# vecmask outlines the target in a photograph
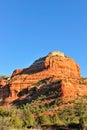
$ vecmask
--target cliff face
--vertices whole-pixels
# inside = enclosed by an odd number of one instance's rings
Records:
[[[64,53],[58,52],[53,52],[51,53],[50,53],[45,57],[39,59],[34,62],[30,67],[23,69],[18,69],[13,72],[11,77],[10,81],[4,84],[3,81],[0,85],[0,97],[4,104],[8,104],[16,100],[20,100],[26,98],[26,95],[31,95],[29,94],[33,92],[31,90],[35,91],[35,93],[32,98],[35,98],[36,95],[40,95],[41,94],[46,93],[51,89],[56,89],[58,92],[58,96],[59,96],[64,99],[75,98],[78,94],[83,95],[81,96],[87,95],[87,87],[86,82],[85,80],[83,84],[83,80],[80,79],[80,69],[77,63],[72,59],[66,56],[64,56]],[[38,83],[42,83],[42,86],[41,84],[34,86]],[[60,80],[61,78],[61,82],[54,82]],[[84,86],[84,91],[83,89]]]
[[[19,69],[14,71],[12,75],[13,76],[15,76],[19,74],[35,74],[40,73],[38,74],[43,74],[43,72],[45,72],[49,74],[51,77],[52,75],[62,78],[60,77],[67,78],[80,78],[80,69],[78,65],[74,60],[66,56],[63,55],[65,54],[60,53],[59,52],[57,56],[57,52],[53,52],[49,54],[48,55],[48,56],[41,58],[35,61],[29,68],[23,69]],[[47,74],[46,77],[48,77]]]

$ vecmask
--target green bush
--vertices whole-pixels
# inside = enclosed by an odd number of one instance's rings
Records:
[[[10,127],[17,128],[22,128],[23,124],[23,122],[20,118],[16,117],[12,118],[11,117],[9,124]]]
[[[38,125],[51,125],[51,121],[49,117],[50,116],[44,115],[40,115],[42,116],[37,117],[38,123]]]
[[[0,130],[10,130],[8,129],[9,127],[10,118],[6,117],[0,117]]]
[[[63,125],[64,124],[60,119],[57,113],[55,113],[52,118],[52,124],[55,125]]]
[[[35,125],[35,120],[34,116],[30,111],[30,110],[25,109],[24,108],[22,117],[23,123],[23,125],[24,127],[33,126]]]
[[[73,106],[63,107],[65,108],[55,110],[54,108],[56,108],[55,106],[60,103],[59,102],[57,99],[50,104],[51,103],[40,104],[40,99],[36,101],[33,101],[33,103],[27,104],[23,106],[20,108],[14,108],[12,107],[8,108],[0,107],[0,129],[5,130],[9,130],[13,128],[18,128],[16,129],[22,128],[26,128],[30,126],[47,125],[63,125],[67,125],[67,126],[74,123],[74,124],[78,124],[83,127],[86,123],[87,125],[87,98],[82,99],[81,97],[79,101],[73,102],[74,104]],[[49,115],[50,114],[46,115],[43,113],[47,111],[51,111],[53,114],[53,116]],[[38,103],[39,105],[36,104]]]

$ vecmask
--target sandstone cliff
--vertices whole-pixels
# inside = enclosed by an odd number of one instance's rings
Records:
[[[18,69],[13,72],[11,77],[10,80],[11,81],[1,81],[0,84],[0,93],[1,105],[3,104],[7,105],[16,101],[23,101],[23,99],[26,99],[27,102],[38,97],[38,95],[46,94],[47,93],[51,90],[53,91],[56,90],[58,94],[57,93],[57,98],[60,97],[64,100],[69,100],[73,98],[76,98],[78,95],[83,96],[87,96],[87,80],[80,77],[80,69],[78,64],[71,58],[67,56],[64,56],[64,53],[55,51],[57,52],[55,52],[49,53],[47,56],[40,58],[33,63],[30,67],[22,69]]]

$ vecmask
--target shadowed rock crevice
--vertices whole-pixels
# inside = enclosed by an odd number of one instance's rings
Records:
[[[47,101],[48,99],[48,101],[53,99],[54,100],[55,99],[63,96],[62,90],[61,86],[62,88],[61,84],[62,82],[63,81],[59,80],[55,82],[52,82],[48,84],[45,84],[47,83],[43,80],[38,83],[32,88],[28,90],[29,89],[24,89],[18,93],[18,97],[21,97],[25,95],[25,98],[21,99],[22,98],[18,98],[18,99],[13,101],[11,104],[19,106],[33,101],[33,100],[37,100],[39,97],[43,95],[43,99],[42,97],[41,101],[45,101],[43,100]],[[44,82],[41,84],[43,85],[39,85],[40,82]]]
[[[22,69],[18,69],[13,72],[12,77],[17,75],[24,74],[32,74],[37,73],[44,70],[45,68],[45,64],[44,64],[46,57],[42,57],[42,58],[37,59],[30,67]]]

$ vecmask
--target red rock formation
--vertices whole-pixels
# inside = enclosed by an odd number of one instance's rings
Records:
[[[62,78],[60,77],[67,78],[80,78],[80,69],[78,65],[76,64],[74,60],[70,58],[65,56],[66,57],[58,56],[48,56],[45,61],[45,66],[49,71],[51,74],[56,75],[56,76]]]
[[[18,69],[14,71],[8,84],[7,85],[8,86],[9,86],[9,90],[10,94],[8,94],[4,100],[5,104],[6,102],[8,103],[20,98],[19,95],[20,92],[21,94],[23,90],[27,90],[24,92],[28,93],[31,89],[35,87],[34,84],[41,81],[42,80],[49,78],[49,83],[59,79],[62,79],[61,86],[58,82],[58,84],[56,84],[56,88],[58,85],[58,89],[61,88],[59,92],[58,90],[59,96],[61,92],[63,94],[61,95],[63,99],[70,98],[74,98],[78,95],[87,95],[87,85],[84,84],[84,85],[79,83],[80,81],[80,69],[77,63],[72,59],[70,57],[64,56],[64,54],[60,52],[52,52],[47,56],[39,59],[34,62],[30,67],[23,69]],[[42,92],[44,91],[48,91],[50,90],[46,87],[50,85],[46,85],[44,88],[44,90],[42,86],[37,87],[37,94]],[[6,85],[7,84],[5,84],[0,85],[5,87]],[[24,97],[24,94],[22,94],[21,98]],[[2,93],[1,91],[0,89],[0,93]],[[84,83],[83,82],[83,81],[80,82]],[[84,86],[84,91],[83,89]],[[53,88],[55,88],[54,86]],[[2,95],[4,95],[3,93]]]
[[[13,71],[12,76],[12,77],[22,72],[24,70],[22,69],[17,69]]]

